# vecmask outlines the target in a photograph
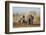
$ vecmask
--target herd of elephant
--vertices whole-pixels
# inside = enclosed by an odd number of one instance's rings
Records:
[[[33,24],[34,16],[30,15],[28,17],[26,21],[24,14],[21,19],[20,17],[20,20],[17,22],[21,22],[22,25],[24,23],[29,24]]]

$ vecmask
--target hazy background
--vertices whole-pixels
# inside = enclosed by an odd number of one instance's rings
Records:
[[[28,12],[31,13],[29,12],[34,12],[38,15],[40,15],[40,8],[30,7],[13,7],[13,14],[17,15],[15,14],[19,13],[17,14],[24,14]]]

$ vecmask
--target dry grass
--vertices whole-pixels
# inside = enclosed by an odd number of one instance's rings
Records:
[[[17,21],[22,17],[20,16],[13,16],[13,25],[14,29],[16,27],[35,27],[40,26],[40,16],[36,15],[33,14],[34,18],[33,24],[29,24],[25,23],[21,24],[21,23]],[[27,15],[26,14],[26,16],[27,16]]]

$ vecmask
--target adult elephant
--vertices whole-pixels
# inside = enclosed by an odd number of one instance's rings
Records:
[[[34,16],[30,15],[28,15],[27,18],[27,24],[33,24]]]

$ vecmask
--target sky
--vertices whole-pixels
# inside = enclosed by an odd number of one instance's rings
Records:
[[[20,13],[20,14],[30,12],[30,11],[35,12],[38,14],[40,13],[40,8],[32,7],[13,7],[13,14]]]

